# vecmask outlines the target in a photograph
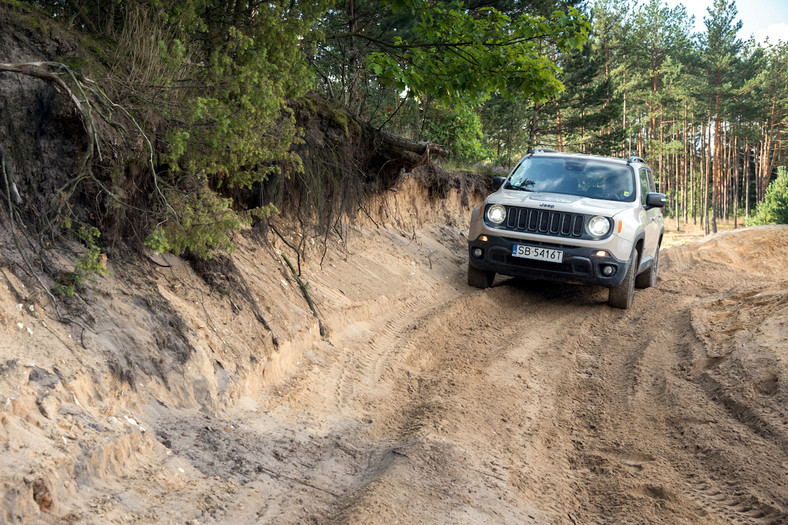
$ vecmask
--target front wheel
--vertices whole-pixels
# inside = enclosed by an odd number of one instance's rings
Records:
[[[495,277],[495,272],[491,272],[478,269],[469,263],[468,262],[467,281],[470,286],[483,289],[491,286]]]
[[[657,247],[653,261],[653,262],[650,268],[644,272],[636,276],[635,281],[635,287],[642,289],[652,287],[656,285],[659,268],[658,264],[659,262],[659,247]]]
[[[608,304],[613,307],[623,309],[628,309],[632,304],[634,295],[635,273],[637,262],[637,251],[633,251],[625,277],[621,284],[617,286],[610,287],[609,292]]]

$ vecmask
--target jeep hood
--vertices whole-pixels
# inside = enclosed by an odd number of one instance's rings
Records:
[[[558,211],[585,214],[596,214],[611,217],[632,206],[632,202],[619,202],[572,195],[544,192],[532,192],[502,189],[490,195],[486,201],[491,204],[496,203],[511,206],[518,206],[541,209],[550,209]]]

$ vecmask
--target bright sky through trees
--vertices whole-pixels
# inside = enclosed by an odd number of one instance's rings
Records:
[[[736,4],[739,18],[744,24],[738,36],[744,40],[752,36],[762,44],[768,36],[771,43],[775,43],[779,40],[788,41],[788,0],[737,0]],[[708,15],[707,8],[713,6],[713,0],[665,0],[671,8],[681,3],[686,7],[688,14],[695,17],[695,31],[704,31],[703,17]],[[638,3],[645,3],[647,0],[638,0]]]

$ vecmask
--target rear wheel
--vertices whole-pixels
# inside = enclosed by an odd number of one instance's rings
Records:
[[[616,286],[610,287],[609,292],[608,304],[613,307],[623,309],[628,309],[632,304],[634,293],[635,271],[637,264],[637,251],[635,250],[630,258],[628,269],[623,281],[620,285]]]
[[[638,288],[648,288],[656,285],[659,268],[658,264],[659,262],[659,247],[657,247],[653,262],[650,268],[646,271],[636,276],[635,285]]]
[[[495,276],[495,272],[491,272],[478,269],[468,263],[467,281],[470,286],[483,289],[491,286]]]

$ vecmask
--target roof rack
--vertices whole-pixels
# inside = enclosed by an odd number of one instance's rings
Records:
[[[646,162],[642,157],[636,156],[631,156],[627,159],[627,163],[637,162],[641,163],[646,164]]]
[[[551,153],[555,153],[558,151],[557,150],[550,148],[541,147],[537,147],[529,151],[528,154],[539,153],[547,152]]]

